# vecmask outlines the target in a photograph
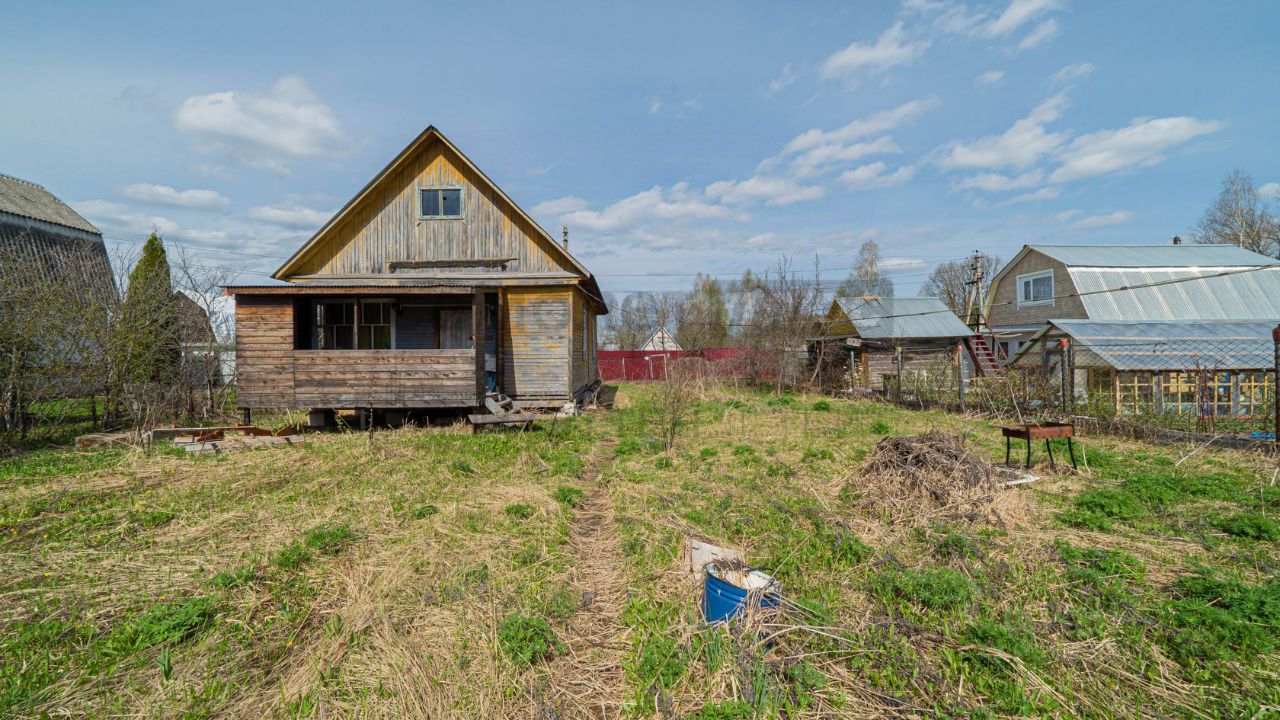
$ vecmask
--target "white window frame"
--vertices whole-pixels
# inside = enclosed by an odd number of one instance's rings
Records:
[[[1053,306],[1055,304],[1056,284],[1053,269],[1016,275],[1017,287],[1018,308],[1045,305]],[[1044,277],[1048,277],[1050,281],[1050,294],[1048,298],[1037,300],[1027,299],[1024,294],[1025,283]]]
[[[456,220],[465,218],[466,204],[467,199],[464,185],[424,185],[417,188],[418,219],[425,221]],[[445,191],[448,190],[456,190],[459,194],[458,215],[425,215],[426,210],[422,195],[427,191]],[[443,210],[443,200],[441,209]]]

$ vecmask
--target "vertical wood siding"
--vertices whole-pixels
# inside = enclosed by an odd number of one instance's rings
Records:
[[[572,289],[565,287],[540,288],[510,288],[506,290],[506,319],[502,324],[504,364],[504,392],[517,399],[564,399],[570,397],[569,354]]]
[[[547,249],[548,242],[476,174],[442,144],[434,141],[381,184],[299,263],[298,275],[385,273],[387,262],[500,258],[517,258],[508,270],[524,272],[573,271]],[[463,218],[457,219],[419,220],[418,188],[439,185],[463,187]]]

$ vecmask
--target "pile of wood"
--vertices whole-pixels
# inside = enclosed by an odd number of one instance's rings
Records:
[[[186,452],[194,454],[206,454],[283,445],[298,445],[305,444],[305,439],[291,426],[274,432],[250,425],[235,425],[233,426],[185,428],[158,428],[152,431],[152,439],[172,439],[175,446],[183,448]]]

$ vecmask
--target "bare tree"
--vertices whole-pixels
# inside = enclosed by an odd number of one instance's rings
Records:
[[[921,286],[921,295],[940,298],[954,314],[963,319],[966,317],[973,271],[972,259],[943,262],[935,267],[929,277]],[[992,276],[1002,264],[999,257],[979,254],[979,271],[981,278],[980,297],[984,296],[989,288]]]
[[[615,303],[616,311],[607,315],[606,342],[620,350],[637,350],[660,328],[670,329],[675,326],[682,312],[683,302],[682,294],[667,292],[642,292],[628,294],[619,306]]]
[[[1280,221],[1263,206],[1252,176],[1240,169],[1234,169],[1223,179],[1219,194],[1209,206],[1191,233],[1195,242],[1208,244],[1217,243],[1233,244],[1258,253],[1280,258]]]
[[[873,240],[867,240],[860,246],[854,266],[845,280],[835,292],[835,297],[858,297],[867,296],[892,297],[894,293],[893,282],[882,272],[879,245]]]
[[[234,345],[234,309],[229,298],[223,295],[223,288],[235,282],[240,272],[232,268],[200,264],[198,256],[185,247],[177,245],[170,257],[175,286],[185,300],[180,300],[180,330],[183,349],[181,382],[188,391],[198,391],[202,401],[198,410],[189,402],[188,413],[204,420],[222,415],[231,386],[226,375],[226,363]]]
[[[772,270],[757,276],[744,277],[745,290],[751,295],[749,314],[743,323],[742,344],[750,350],[757,380],[770,382],[779,394],[784,387],[798,384],[802,381],[808,340],[820,334],[821,324],[820,313],[824,296],[821,290],[820,273],[816,259],[813,279],[802,277],[791,269],[791,259],[782,256]]]
[[[685,350],[696,350],[712,347],[724,347],[729,337],[729,312],[724,293],[719,282],[713,277],[699,274],[695,279],[692,291],[684,298],[677,309],[676,324],[676,341]]]

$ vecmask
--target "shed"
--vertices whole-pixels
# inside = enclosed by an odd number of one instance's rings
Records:
[[[292,408],[316,410],[470,408],[483,404],[487,393],[504,393],[521,405],[558,405],[582,395],[597,381],[596,318],[608,312],[593,274],[538,224],[435,127],[426,128],[274,273],[275,285],[237,286],[226,289],[236,300],[237,401],[241,408]]]

